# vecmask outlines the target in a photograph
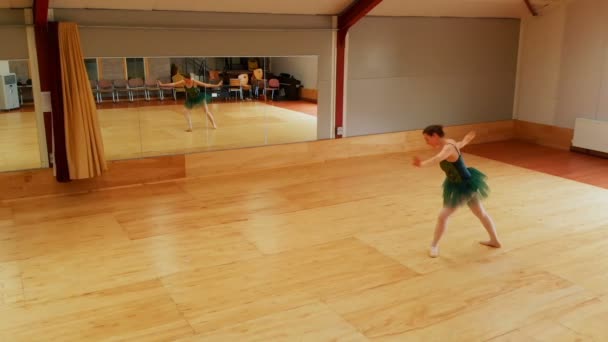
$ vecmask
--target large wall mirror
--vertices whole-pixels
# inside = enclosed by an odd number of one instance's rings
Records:
[[[41,159],[40,138],[33,97],[30,63],[27,59],[17,59],[13,60],[0,60],[0,172],[40,168],[42,166]]]
[[[272,57],[250,56],[244,57],[222,56],[218,57],[146,57],[86,58],[85,62],[93,94],[96,99],[107,159],[114,160],[270,145],[317,140],[317,110],[318,56],[298,56]],[[198,86],[198,90],[188,89],[188,85],[169,86],[165,84],[178,83],[186,78],[198,81],[208,86]]]

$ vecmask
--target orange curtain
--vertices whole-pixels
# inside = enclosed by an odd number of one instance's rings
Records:
[[[77,179],[93,178],[100,175],[107,169],[102,138],[97,113],[96,106],[90,86],[80,42],[80,37],[77,23],[59,23],[59,45],[64,106],[66,147],[70,179]]]

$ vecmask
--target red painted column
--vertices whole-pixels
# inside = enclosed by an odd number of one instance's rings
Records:
[[[48,45],[48,18],[49,0],[34,0],[33,6],[33,10],[36,46],[38,62],[38,68],[40,84],[40,88],[42,92],[46,92],[50,91],[50,81],[48,57],[49,46]],[[43,113],[44,119],[45,133],[47,145],[47,153],[51,154],[52,148],[52,121],[50,112]]]
[[[353,4],[342,13],[338,18],[338,28],[336,72],[336,97],[335,120],[335,138],[341,138],[343,134],[338,134],[340,129],[343,128],[345,84],[346,38],[349,29],[383,0],[357,0]]]
[[[45,25],[48,21],[49,0],[34,0],[33,5],[34,23],[37,25],[42,24],[40,25]]]
[[[55,177],[58,182],[68,182],[70,181],[66,147],[65,142],[64,119],[62,92],[60,58],[58,32],[58,22],[49,23],[48,18],[49,0],[34,0],[33,9],[40,83],[42,92],[50,92],[52,112],[44,112],[44,120],[47,144],[47,150],[53,153],[53,158],[52,162],[55,170]]]

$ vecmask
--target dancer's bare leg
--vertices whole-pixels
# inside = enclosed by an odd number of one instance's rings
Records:
[[[490,240],[486,241],[480,241],[480,244],[496,248],[500,248],[501,244],[498,238],[495,226],[492,218],[488,215],[481,202],[477,197],[468,202],[468,206],[475,215],[481,222],[489,235]]]
[[[217,125],[216,125],[214,117],[212,113],[209,109],[207,103],[208,102],[204,102],[204,106],[205,110],[207,116],[211,122],[214,129],[217,129]]]
[[[439,254],[439,250],[438,246],[439,242],[443,235],[447,227],[448,218],[456,211],[456,208],[452,208],[444,207],[441,211],[438,217],[436,226],[434,234],[434,238],[431,244],[429,256],[433,257],[437,257]]]
[[[192,132],[192,125],[191,112],[189,109],[185,109],[184,112],[184,116],[186,120],[188,125],[187,132]]]

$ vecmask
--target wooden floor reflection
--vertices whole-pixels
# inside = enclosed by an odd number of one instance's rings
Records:
[[[186,132],[187,125],[183,113],[183,105],[179,103],[173,104],[167,102],[150,105],[146,103],[130,103],[125,101],[118,104],[102,104],[98,111],[107,160],[116,160],[207,151],[308,141],[314,141],[317,137],[317,119],[315,115],[310,114],[313,104],[291,104],[292,109],[284,108],[288,105],[273,105],[255,101],[229,102],[218,102],[211,104],[210,108],[215,115],[219,129],[212,129],[209,123],[204,120],[204,110],[200,108],[194,110],[192,116],[194,132]],[[12,111],[0,115],[0,171],[40,168],[40,158],[35,113],[31,111]],[[297,112],[297,109],[303,109],[310,113]]]

